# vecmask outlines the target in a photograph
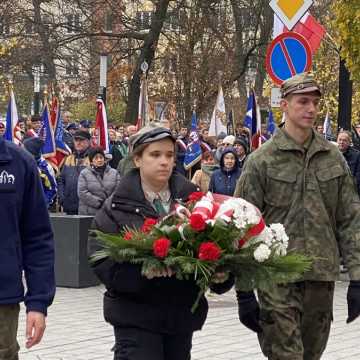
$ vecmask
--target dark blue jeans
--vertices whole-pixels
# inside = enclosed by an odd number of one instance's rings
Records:
[[[170,335],[151,332],[143,329],[133,328],[122,328],[116,327],[114,329],[115,335],[114,360],[191,360],[191,354],[192,340],[193,332],[189,333]]]

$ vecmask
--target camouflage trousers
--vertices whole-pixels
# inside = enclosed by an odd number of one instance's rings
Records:
[[[11,305],[0,305],[0,360],[18,360],[18,356],[19,346],[17,342],[17,334],[18,324],[19,310],[20,308],[18,304]]]
[[[319,360],[324,351],[328,340],[333,313],[334,282],[308,281],[276,286],[269,292],[258,292],[260,307],[260,321],[263,331],[259,336],[260,345],[265,356],[272,360]]]

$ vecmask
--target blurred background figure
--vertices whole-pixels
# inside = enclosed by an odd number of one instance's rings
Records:
[[[235,139],[234,144],[234,148],[237,154],[240,167],[242,169],[248,153],[248,145],[245,138],[241,137],[239,137]]]
[[[360,152],[353,148],[351,145],[352,134],[347,131],[340,131],[337,138],[337,142],[339,149],[345,158],[347,163],[356,182],[358,194],[360,195]]]
[[[112,156],[112,158],[109,164],[111,168],[117,169],[118,165],[121,160],[127,156],[128,151],[127,147],[121,140],[117,139],[117,134],[115,130],[114,129],[110,129],[108,130],[109,138],[109,147],[110,153]]]
[[[42,158],[41,150],[44,144],[43,140],[37,137],[33,137],[25,140],[23,144],[24,148],[33,156],[37,164],[38,169],[42,184],[44,194],[48,208],[53,204],[56,198],[57,192],[57,186],[55,174],[53,169],[43,157]]]
[[[74,152],[74,140],[73,136],[74,134],[78,129],[78,125],[75,123],[69,123],[64,130],[63,135],[63,142],[67,145],[68,145],[72,152],[73,150]]]
[[[69,215],[75,215],[78,213],[79,199],[77,194],[78,180],[80,173],[85,167],[90,165],[90,161],[88,156],[90,148],[91,135],[87,131],[79,130],[74,135],[74,152],[66,158],[59,177],[58,178],[58,186],[59,202],[62,207],[64,212]]]
[[[220,168],[214,171],[211,177],[209,187],[209,191],[220,194],[231,196],[233,196],[235,189],[237,181],[241,174],[241,171],[236,151],[231,147],[226,147],[223,152],[220,161]]]
[[[79,129],[85,131],[90,132],[91,124],[92,124],[90,120],[84,119],[79,122]]]
[[[67,111],[66,110],[63,114],[62,121],[63,119],[63,127],[66,128],[68,124],[72,123],[71,122],[71,118],[72,116],[71,112]]]
[[[106,199],[112,195],[120,181],[120,176],[117,171],[106,164],[105,154],[101,147],[90,149],[89,154],[90,165],[81,171],[78,182],[78,186],[77,190],[79,199],[79,207],[78,211],[79,215],[95,215],[98,209],[100,209]]]
[[[6,129],[5,124],[4,122],[0,121],[0,137],[3,137],[5,133]]]
[[[208,191],[211,177],[214,171],[219,168],[219,166],[215,164],[214,155],[210,152],[208,151],[202,154],[201,166],[201,169],[197,170],[196,171],[191,181],[201,189],[199,190],[205,193]]]

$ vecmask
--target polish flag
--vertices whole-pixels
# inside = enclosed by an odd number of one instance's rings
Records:
[[[322,25],[318,23],[312,15],[308,11],[295,26],[292,31],[298,33],[306,38],[311,48],[313,55],[317,51],[320,46],[321,41],[325,34],[326,30]],[[289,31],[279,18],[274,13],[274,21],[273,38],[274,38],[284,32]]]
[[[102,99],[98,99],[96,100],[97,104],[97,108],[96,121],[94,133],[93,138],[93,145],[101,147],[105,152],[105,153],[109,153],[108,127],[107,122],[107,117],[105,105]]]

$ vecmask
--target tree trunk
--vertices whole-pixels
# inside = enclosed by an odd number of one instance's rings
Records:
[[[140,92],[140,79],[142,72],[140,67],[143,62],[146,61],[150,67],[153,61],[157,45],[166,16],[168,7],[170,0],[159,0],[156,7],[150,30],[145,39],[140,55],[137,60],[134,72],[130,84],[125,120],[130,123],[135,124],[138,116],[138,104]]]

